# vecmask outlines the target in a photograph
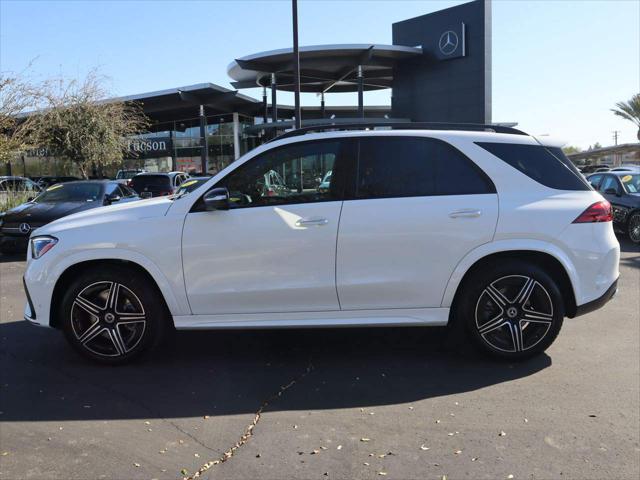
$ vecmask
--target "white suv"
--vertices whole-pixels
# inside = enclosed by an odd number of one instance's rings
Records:
[[[472,343],[491,354],[509,359],[526,358],[547,349],[557,336],[565,316],[573,317],[600,307],[614,295],[618,278],[619,246],[612,228],[610,206],[581,176],[557,146],[504,126],[475,131],[426,129],[407,124],[400,129],[320,132],[295,131],[252,151],[190,193],[101,208],[65,217],[35,231],[31,237],[25,281],[28,300],[24,317],[31,322],[61,329],[74,347],[85,356],[108,364],[127,361],[158,343],[163,334],[172,329],[204,329],[362,326],[456,326]],[[322,178],[332,170],[327,189],[307,188],[293,180],[310,171]],[[274,192],[263,189],[265,172],[276,171],[290,187]]]

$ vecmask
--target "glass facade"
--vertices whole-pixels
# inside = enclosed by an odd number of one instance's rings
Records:
[[[103,176],[114,177],[118,169],[142,169],[152,172],[162,172],[178,170],[194,174],[202,174],[202,140],[199,117],[196,117],[154,124],[150,132],[141,134],[129,140],[130,155],[126,156],[121,165],[112,165],[99,171],[93,170],[93,176]],[[206,173],[210,175],[220,171],[240,156],[262,143],[258,137],[245,133],[245,128],[254,124],[256,119],[240,114],[224,114],[206,116],[205,136],[208,159],[208,168]],[[16,159],[7,168],[14,175],[31,176],[54,175],[79,175],[72,164],[54,158],[44,149],[35,149]],[[237,145],[234,136],[234,117],[237,117]]]

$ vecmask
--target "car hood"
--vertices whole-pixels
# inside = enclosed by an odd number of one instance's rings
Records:
[[[164,216],[172,204],[172,200],[166,197],[159,197],[154,199],[142,200],[119,204],[97,208],[70,215],[50,223],[44,227],[37,229],[37,235],[54,235],[65,230],[89,227],[100,224],[113,222],[138,220],[156,217]]]
[[[65,216],[102,206],[97,202],[88,202],[59,202],[53,203],[45,202],[41,203],[29,202],[25,203],[6,212],[3,218],[4,222],[46,224]]]

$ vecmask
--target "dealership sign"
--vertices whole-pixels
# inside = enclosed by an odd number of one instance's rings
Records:
[[[128,139],[128,149],[134,157],[148,157],[171,156],[172,152],[172,144],[171,137],[157,137],[153,138],[134,138]]]
[[[443,60],[463,57],[466,56],[466,27],[464,22],[457,24],[443,30],[438,39],[438,43],[434,49],[437,58]]]

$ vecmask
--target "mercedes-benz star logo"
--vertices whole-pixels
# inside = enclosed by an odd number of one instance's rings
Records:
[[[27,223],[21,223],[19,227],[19,231],[24,234],[26,234],[30,232],[31,228],[31,226]]]
[[[447,31],[441,35],[439,42],[439,49],[443,55],[449,55],[453,54],[456,50],[458,46],[459,41],[458,37],[456,33],[452,31]]]

